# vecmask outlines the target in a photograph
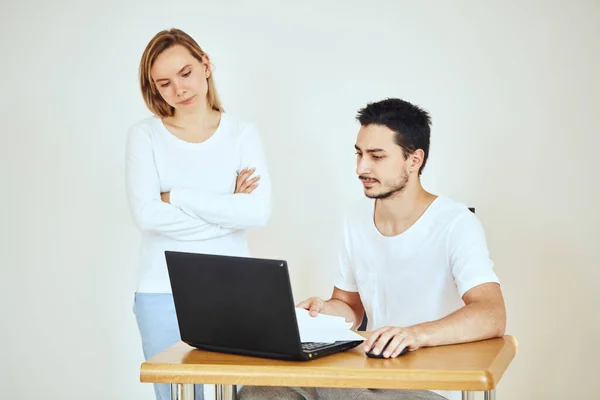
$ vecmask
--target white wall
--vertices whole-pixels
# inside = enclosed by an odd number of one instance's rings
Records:
[[[594,114],[600,106],[600,4],[596,1],[371,1],[299,1],[157,1],[55,2],[3,0],[0,18],[0,115],[2,123],[1,267],[2,345],[1,397],[20,399],[79,399],[142,399],[151,399],[151,386],[137,383],[142,352],[132,310],[138,235],[131,222],[124,195],[124,140],[127,127],[148,114],[138,91],[137,74],[138,60],[147,41],[160,29],[176,26],[191,33],[213,58],[218,86],[228,112],[256,121],[262,132],[274,182],[275,210],[268,227],[251,235],[254,254],[289,259],[296,298],[330,294],[335,255],[333,238],[341,210],[362,193],[354,174],[355,112],[367,102],[397,95],[426,107],[433,116],[432,150],[423,180],[428,189],[474,205],[487,230],[490,248],[503,283],[508,309],[508,332],[520,340],[520,353],[501,382],[498,394],[504,399],[580,399],[598,396],[594,379],[599,353],[598,291],[599,189],[597,152],[600,123]]]

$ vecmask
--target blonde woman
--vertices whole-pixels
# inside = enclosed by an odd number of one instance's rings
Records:
[[[209,57],[189,35],[177,29],[159,32],[149,43],[142,56],[139,73],[143,99],[153,115],[135,124],[129,131],[127,142],[126,177],[127,197],[134,222],[141,231],[141,256],[134,307],[146,360],[180,340],[164,253],[168,250],[241,256],[249,256],[245,230],[265,226],[271,213],[271,185],[260,137],[254,125],[239,121],[224,111],[216,90]],[[166,400],[170,398],[168,385],[154,385],[157,400]],[[202,387],[196,387],[196,399],[203,399]]]

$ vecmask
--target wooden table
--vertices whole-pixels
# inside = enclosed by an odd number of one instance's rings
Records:
[[[361,346],[344,352],[305,362],[293,362],[209,352],[196,349],[181,342],[141,364],[141,382],[171,384],[172,399],[193,399],[194,384],[216,384],[216,399],[236,399],[236,385],[263,386],[297,386],[351,388],[446,390],[463,391],[462,399],[470,399],[474,391],[483,391],[485,399],[495,399],[496,386],[516,354],[518,346],[516,341],[511,335],[500,338],[470,343],[419,349],[394,359],[372,359],[365,356]]]

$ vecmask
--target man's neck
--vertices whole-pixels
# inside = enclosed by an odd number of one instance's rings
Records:
[[[405,190],[385,199],[377,199],[375,203],[374,221],[377,228],[383,236],[393,236],[401,234],[408,229],[418,220],[431,204],[435,200],[436,196],[424,190],[418,178],[413,183],[409,182]]]

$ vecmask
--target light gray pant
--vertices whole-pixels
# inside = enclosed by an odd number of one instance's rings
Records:
[[[172,294],[154,293],[136,293],[134,300],[134,311],[137,321],[142,341],[143,352],[146,360],[151,357],[163,351],[180,340],[180,336]],[[155,394],[157,400],[168,400],[171,398],[170,393],[170,385],[166,384],[154,384]],[[204,400],[203,385],[196,385],[195,394],[195,400]]]
[[[238,391],[238,400],[319,400],[323,399],[330,400],[390,400],[394,399],[401,400],[446,400],[446,398],[430,391],[416,390],[391,390],[369,389],[322,388],[277,387],[256,386],[244,386]]]

